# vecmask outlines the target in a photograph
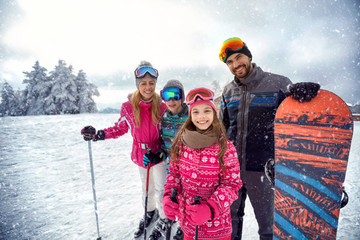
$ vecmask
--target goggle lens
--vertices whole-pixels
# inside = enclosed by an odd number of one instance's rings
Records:
[[[220,51],[219,56],[220,60],[223,61],[226,57],[228,48],[229,49],[235,50],[239,50],[245,46],[247,45],[239,38],[229,38],[231,39],[227,39],[223,44]]]
[[[211,90],[204,88],[196,88],[198,89],[194,89],[189,92],[186,98],[186,102],[188,105],[192,104],[199,98],[206,101],[208,100],[212,100],[214,96],[214,94]]]
[[[176,101],[180,100],[182,94],[181,89],[177,88],[167,88],[163,90],[161,90],[161,96],[164,101],[170,101],[170,99],[172,99]]]
[[[141,78],[145,76],[146,73],[148,73],[153,77],[157,78],[158,76],[158,71],[155,69],[151,67],[142,67],[135,70],[135,75],[137,78]]]

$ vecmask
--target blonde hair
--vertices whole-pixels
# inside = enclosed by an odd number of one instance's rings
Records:
[[[213,114],[214,116],[213,121],[210,127],[209,128],[213,127],[212,128],[212,130],[215,136],[217,136],[220,143],[220,146],[218,154],[218,159],[220,167],[224,172],[227,172],[225,167],[224,160],[224,156],[228,146],[227,142],[228,138],[227,139],[226,131],[222,123],[218,117],[215,111],[213,109]],[[185,129],[196,129],[196,128],[191,119],[191,113],[190,115],[181,128],[175,138],[171,146],[171,164],[173,164],[180,161],[180,158],[182,154],[184,144],[181,139],[182,134],[184,133]]]
[[[136,125],[139,128],[141,124],[141,111],[140,107],[141,95],[139,90],[136,90],[132,95],[130,100],[133,108],[133,112]],[[160,110],[161,101],[160,99],[160,95],[156,93],[154,93],[152,97],[151,113],[152,119],[153,124],[156,125],[160,122],[162,118]]]

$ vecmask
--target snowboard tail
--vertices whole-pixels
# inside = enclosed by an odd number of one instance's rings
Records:
[[[277,111],[275,119],[275,167],[276,171],[275,184],[275,210],[274,239],[336,239],[336,234],[340,209],[343,187],[352,137],[353,127],[352,115],[346,104],[337,96],[329,91],[319,90],[317,97],[306,103],[300,103],[290,97],[284,100]]]

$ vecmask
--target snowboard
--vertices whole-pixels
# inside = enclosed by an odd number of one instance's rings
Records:
[[[319,90],[318,95],[309,102],[301,103],[291,97],[287,97],[278,108],[275,118],[274,128],[275,140],[275,184],[274,239],[321,239],[325,240],[336,239],[336,235],[341,204],[343,188],[353,131],[353,122],[352,115],[346,103],[334,93],[324,90]]]

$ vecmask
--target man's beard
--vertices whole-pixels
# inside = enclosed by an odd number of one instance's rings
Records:
[[[235,76],[239,79],[243,79],[247,77],[249,75],[250,71],[250,65],[243,64],[239,66],[235,69],[234,73],[235,72],[240,68],[244,68],[246,70],[242,73],[241,74],[241,75],[238,74]]]

